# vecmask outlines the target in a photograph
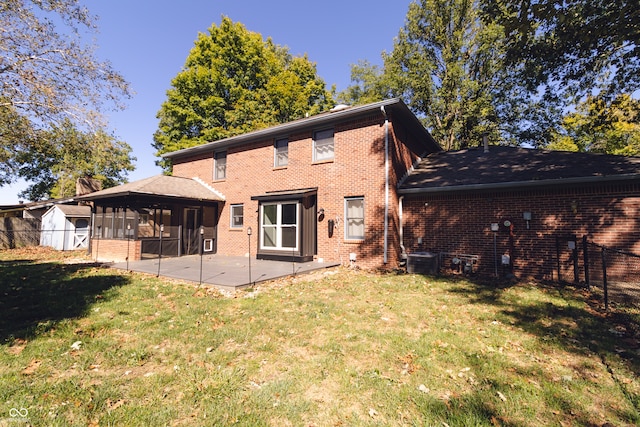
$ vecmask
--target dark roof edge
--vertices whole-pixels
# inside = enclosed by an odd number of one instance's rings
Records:
[[[305,197],[311,195],[317,194],[318,188],[314,187],[312,188],[308,188],[296,190],[275,191],[263,193],[263,194],[255,196],[251,196],[251,200],[266,201],[277,201],[291,199],[297,199]]]
[[[524,181],[506,182],[483,184],[473,184],[456,186],[426,187],[398,189],[398,194],[426,194],[441,193],[476,190],[495,190],[526,187],[527,188],[555,185],[600,183],[622,181],[640,180],[640,174],[623,174],[619,175],[588,177],[563,178],[531,181]]]
[[[399,98],[393,98],[381,101],[364,105],[356,106],[333,112],[326,112],[306,118],[296,120],[262,129],[199,145],[167,153],[162,154],[161,157],[166,158],[174,158],[206,152],[217,149],[227,148],[236,145],[262,138],[290,133],[302,129],[318,126],[359,115],[378,111],[382,114],[381,107],[401,106],[413,115],[404,102]],[[416,121],[424,131],[426,135],[430,135],[426,128],[415,118]]]
[[[162,199],[171,199],[192,200],[212,202],[219,202],[224,200],[209,199],[189,197],[172,194],[160,194],[147,191],[134,191],[128,190],[123,192],[112,193],[105,195],[100,195],[92,197],[90,194],[84,196],[80,199],[89,201],[92,200],[111,199],[116,198],[146,196],[151,196],[156,197]]]

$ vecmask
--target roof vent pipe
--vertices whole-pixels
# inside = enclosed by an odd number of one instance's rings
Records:
[[[484,153],[488,153],[489,151],[488,141],[488,137],[487,133],[484,133],[483,136],[483,141]]]

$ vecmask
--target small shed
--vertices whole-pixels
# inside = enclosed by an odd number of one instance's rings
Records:
[[[55,205],[42,215],[40,245],[53,247],[58,250],[72,250],[85,249],[88,247],[89,237],[91,210],[90,206],[68,205]]]

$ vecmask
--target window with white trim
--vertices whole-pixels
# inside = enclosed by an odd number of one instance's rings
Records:
[[[261,248],[273,250],[295,250],[298,248],[299,204],[296,202],[279,202],[277,203],[266,203],[261,205]]]
[[[214,153],[214,180],[222,180],[226,179],[227,152],[224,151]]]
[[[334,157],[334,129],[326,129],[314,132],[313,145],[313,161],[316,162],[328,160],[332,160]]]
[[[345,239],[352,240],[359,240],[364,239],[365,235],[364,201],[364,197],[349,197],[345,199]]]
[[[284,167],[288,165],[288,138],[281,138],[276,140],[274,146],[274,167]]]
[[[230,206],[230,228],[243,228],[243,204],[235,204]]]

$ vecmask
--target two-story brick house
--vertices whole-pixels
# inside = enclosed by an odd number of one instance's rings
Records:
[[[397,266],[403,255],[401,236],[398,184],[421,158],[441,149],[416,117],[400,99],[392,99],[361,106],[340,106],[328,112],[163,155],[172,162],[173,177],[156,177],[98,192],[84,198],[94,202],[94,240],[92,250],[97,258],[114,260],[139,259],[146,254],[159,253],[177,255],[197,253],[199,233],[203,233],[206,251],[224,255],[257,254],[257,258],[292,260],[302,262],[316,259],[371,268]],[[249,228],[256,237],[252,249],[248,247],[247,235]]]

